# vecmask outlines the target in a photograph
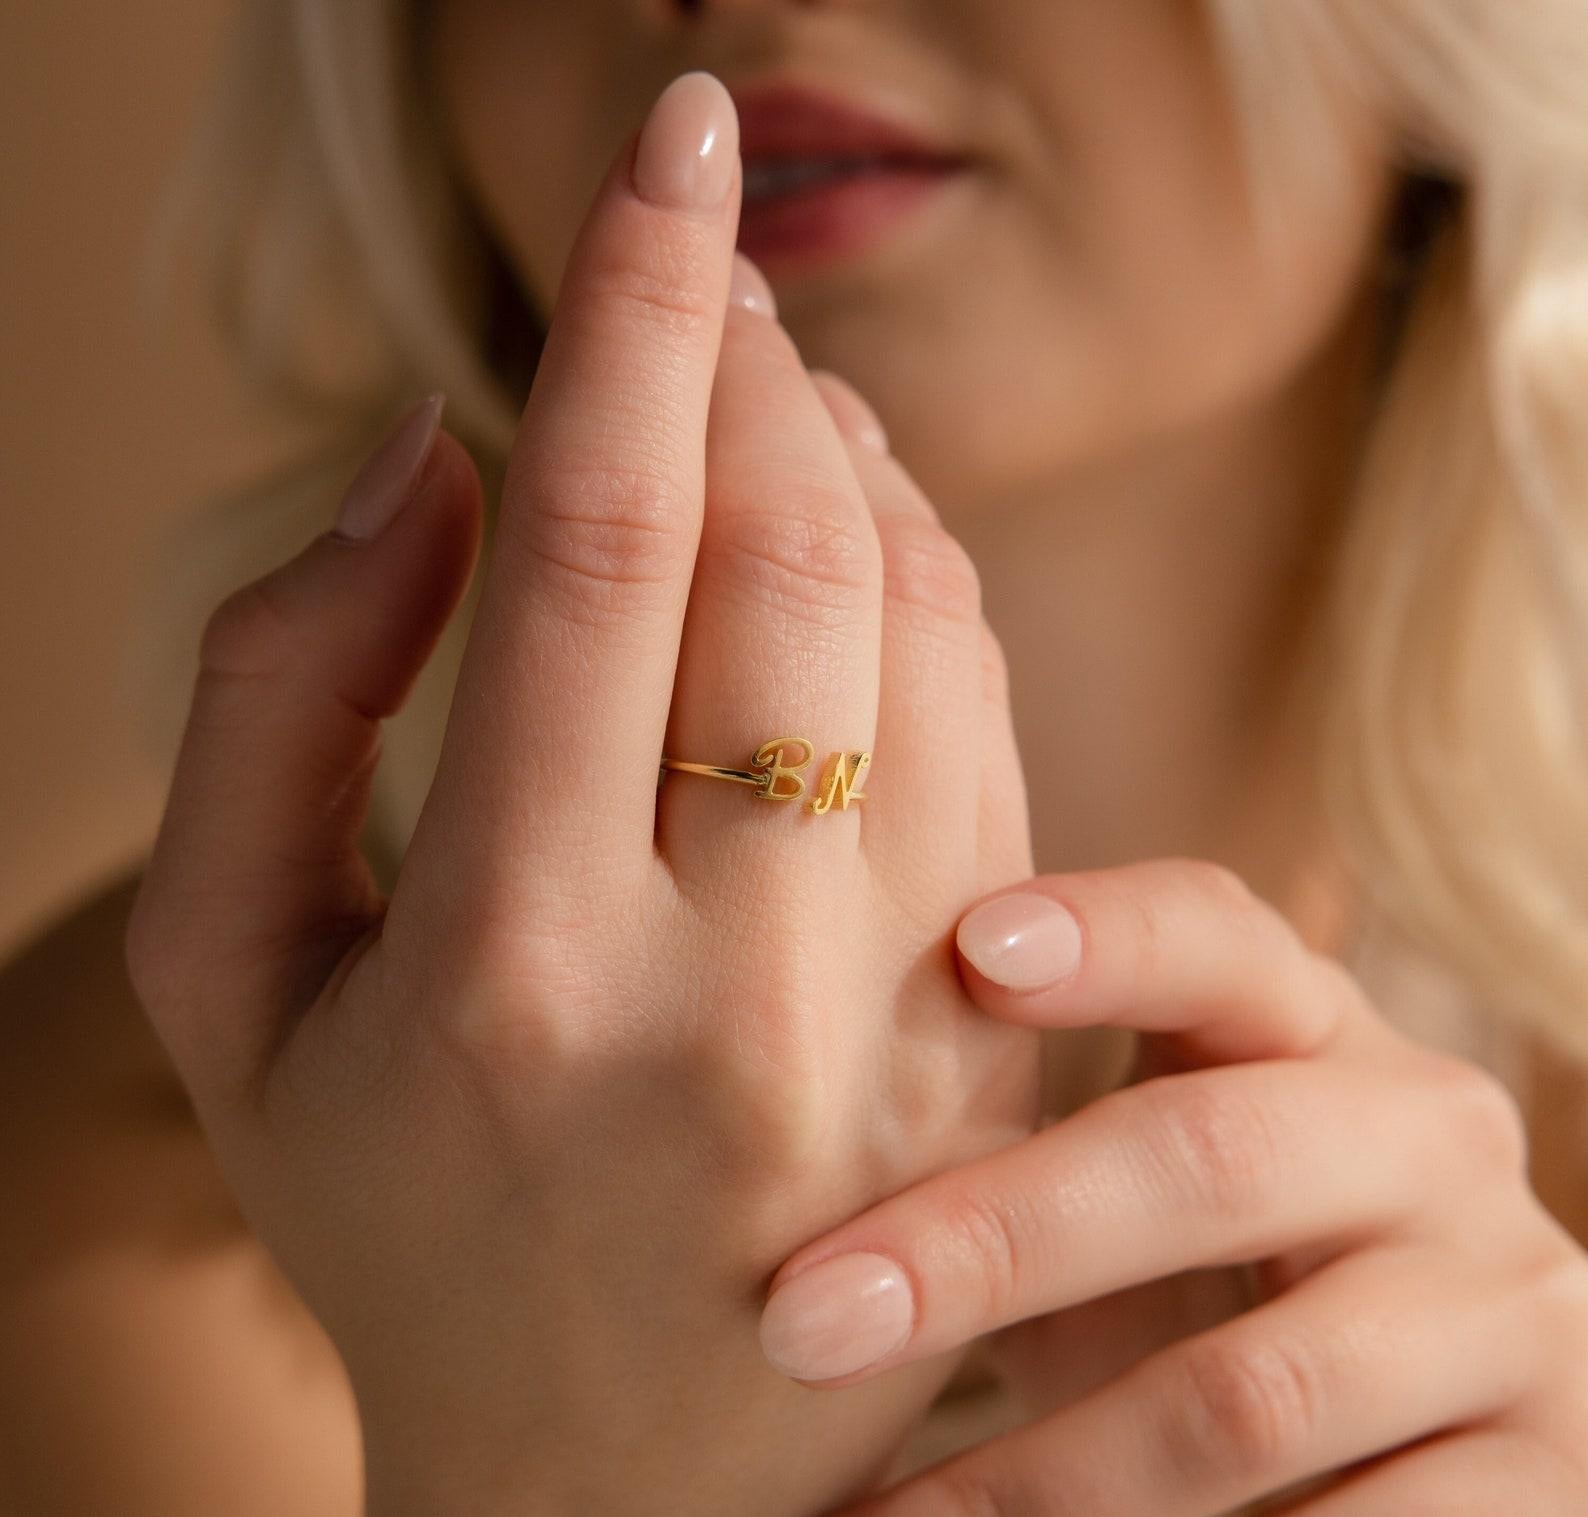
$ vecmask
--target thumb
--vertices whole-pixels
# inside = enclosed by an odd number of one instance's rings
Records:
[[[400,708],[465,590],[479,550],[482,527],[479,477],[465,449],[438,428],[443,397],[434,394],[407,413],[349,486],[332,527],[293,559],[231,594],[210,616],[201,640],[198,674],[160,828],[129,920],[125,945],[130,978],[187,1083],[254,1072],[282,1019],[312,1000],[349,946],[381,918],[385,906],[358,844],[381,740],[380,721]]]

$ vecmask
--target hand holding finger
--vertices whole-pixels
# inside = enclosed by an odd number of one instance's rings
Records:
[[[1000,1020],[1053,1027],[1112,1022],[1170,1047],[1172,1070],[1116,1091],[1009,1148],[906,1188],[795,1253],[778,1272],[763,1318],[763,1348],[773,1363],[806,1382],[835,1388],[1006,1328],[1021,1330],[1033,1356],[1062,1354],[1070,1310],[1157,1289],[1160,1307],[1215,1269],[1255,1265],[1267,1287],[1255,1306],[1124,1357],[1080,1332],[1117,1370],[1025,1427],[934,1466],[844,1516],[921,1517],[951,1511],[1209,1516],[1365,1465],[1361,1473],[1297,1500],[1295,1516],[1355,1512],[1334,1499],[1334,1485],[1373,1506],[1420,1491],[1430,1512],[1460,1491],[1446,1472],[1493,1469],[1493,1433],[1460,1447],[1466,1427],[1532,1429],[1539,1475],[1561,1474],[1558,1408],[1588,1398],[1588,1262],[1528,1189],[1526,1128],[1510,1092],[1477,1066],[1411,1044],[1386,1025],[1340,965],[1310,950],[1229,872],[1183,859],[1045,879],[994,897],[961,920],[960,945],[977,1001]]]
[[[832,1217],[1029,1130],[1038,1075],[1031,1032],[968,1016],[947,926],[975,884],[980,653],[973,582],[896,463],[846,440],[748,265],[731,255],[737,166],[708,163],[732,139],[721,85],[695,76],[672,85],[609,172],[573,251],[508,473],[487,579],[458,678],[440,766],[388,904],[368,892],[331,918],[286,917],[260,942],[240,894],[224,913],[262,1032],[249,1100],[198,1071],[216,1154],[257,1231],[336,1343],[359,1403],[371,1510],[402,1500],[449,1511],[491,1486],[521,1507],[623,1506],[624,1492],[686,1478],[699,1510],[737,1510],[758,1489],[809,1511],[874,1468],[953,1368],[927,1363],[831,1407],[770,1372],[755,1348],[748,1295],[813,1214]],[[712,760],[796,722],[833,749],[872,746],[884,663],[900,778],[842,815],[801,816],[698,778],[657,787],[657,762],[673,740]],[[282,779],[300,779],[289,723],[272,719],[195,768],[166,827],[174,839],[202,812],[208,854],[221,854],[228,805],[281,806]],[[200,944],[172,956],[181,910],[162,908],[137,950],[162,1024],[237,1001]],[[363,794],[338,755],[304,792],[321,822],[290,837],[304,874],[325,863],[331,899]],[[363,739],[400,690],[405,649],[390,683],[335,680],[320,707],[360,700]],[[860,845],[888,815],[927,820],[912,863]],[[228,880],[267,880],[275,838],[245,827]],[[622,1455],[663,1422],[676,1431],[662,1470],[628,1471]],[[920,757],[948,712],[965,760],[939,774]],[[319,657],[332,666],[380,643],[363,628]],[[665,195],[647,166],[663,138],[677,170]],[[719,1440],[725,1383],[744,1442]],[[311,618],[293,660],[339,628]],[[884,658],[884,605],[907,608]]]

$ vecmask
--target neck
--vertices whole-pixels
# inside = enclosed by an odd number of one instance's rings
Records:
[[[1329,550],[1341,523],[1372,351],[1369,322],[1353,318],[1303,374],[1259,403],[1123,460],[1004,498],[942,507],[945,523],[967,547],[981,571],[986,614],[1009,659],[1017,732],[1028,786],[1037,869],[1043,872],[1105,867],[1156,856],[1189,855],[1225,862],[1322,947],[1343,934],[1338,867],[1324,831],[1311,760],[1316,703],[1305,681],[1305,637],[1321,603]]]

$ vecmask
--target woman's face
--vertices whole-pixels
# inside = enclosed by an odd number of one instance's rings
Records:
[[[1318,353],[1363,288],[1395,179],[1386,133],[1360,109],[1342,125],[1347,172],[1336,194],[1295,193],[1271,245],[1261,246],[1243,171],[1234,115],[1202,5],[1190,0],[462,0],[435,0],[433,58],[448,127],[466,177],[538,310],[550,310],[574,235],[608,162],[668,80],[690,68],[708,68],[730,86],[779,75],[917,120],[973,158],[972,167],[862,251],[797,267],[763,264],[805,363],[847,376],[879,411],[900,457],[940,504],[1039,485],[1250,402],[1290,378]]]

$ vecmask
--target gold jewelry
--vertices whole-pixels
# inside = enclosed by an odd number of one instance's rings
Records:
[[[814,745],[802,737],[781,737],[766,741],[757,748],[746,770],[666,758],[661,759],[658,775],[658,787],[669,769],[752,785],[758,798],[773,800],[795,800],[806,792],[806,784],[801,772],[813,761]],[[865,793],[857,788],[873,757],[869,751],[836,751],[829,756],[817,796],[809,801],[806,809],[817,814],[826,814],[837,800],[839,810],[847,810],[851,801],[865,799]],[[784,752],[790,748],[800,755],[795,763],[784,762]]]

